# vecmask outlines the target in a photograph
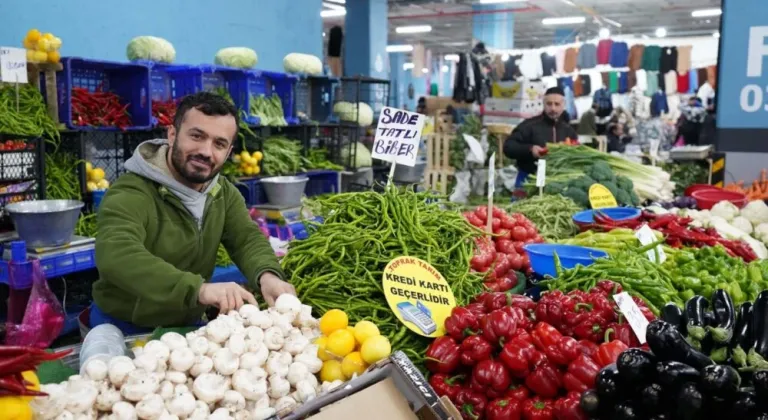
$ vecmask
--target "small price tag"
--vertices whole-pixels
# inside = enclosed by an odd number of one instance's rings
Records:
[[[467,134],[463,134],[463,138],[470,150],[470,154],[466,157],[467,161],[477,163],[484,163],[484,158],[485,154],[480,143],[477,139],[472,136]]]
[[[536,183],[536,187],[540,188],[545,186],[546,180],[546,160],[540,158],[537,162]]]
[[[646,329],[649,323],[640,310],[640,309],[627,292],[623,292],[612,296],[622,314],[624,315],[641,344],[646,344]]]
[[[645,223],[641,228],[636,231],[635,234],[642,246],[646,246],[658,241],[652,229]],[[650,261],[659,263],[660,264],[666,260],[666,256],[660,244],[653,249],[646,251],[646,254]],[[657,253],[658,255],[658,262],[657,259]]]
[[[496,153],[494,152],[490,158],[488,172],[488,199],[492,198],[495,192],[495,159]]]
[[[27,72],[27,61],[26,50],[22,48],[0,47],[0,81],[11,83],[28,83]]]

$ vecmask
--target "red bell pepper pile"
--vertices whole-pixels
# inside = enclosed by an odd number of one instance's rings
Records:
[[[493,207],[491,217],[492,231],[494,235],[476,239],[477,250],[471,261],[473,271],[486,273],[485,286],[490,290],[496,292],[503,292],[513,289],[518,283],[517,271],[528,275],[532,274],[529,257],[522,247],[527,244],[544,242],[534,224],[522,214],[510,214],[499,208]],[[488,206],[481,206],[472,211],[465,212],[464,216],[470,224],[482,229],[486,229],[488,218]]]
[[[165,127],[173,125],[173,120],[174,120],[177,107],[177,102],[171,99],[166,101],[152,100],[152,115],[157,121],[157,125],[160,126]]]
[[[44,362],[58,360],[72,352],[72,349],[55,353],[50,353],[44,350],[32,347],[12,346],[0,346],[0,397],[11,396],[46,396],[47,394],[27,388],[32,385],[23,378],[22,373],[26,371],[35,371],[40,364]]]
[[[567,294],[557,291],[544,293],[538,303],[525,296],[499,292],[481,293],[467,306],[454,308],[445,322],[446,335],[435,339],[426,350],[426,368],[433,373],[429,381],[438,394],[451,399],[465,419],[540,419],[585,420],[589,417],[578,407],[581,394],[594,386],[597,373],[602,367],[614,363],[623,350],[640,345],[631,328],[620,315],[612,295],[623,291],[619,284],[609,281],[601,281],[588,292],[572,291]],[[655,318],[642,301],[635,300],[644,316],[650,320]]]
[[[122,130],[126,129],[132,125],[131,119],[127,110],[130,104],[123,104],[120,97],[114,93],[110,92],[106,92],[99,89],[93,92],[83,88],[76,87],[72,89],[72,98],[71,102],[73,123],[78,126],[105,127],[116,127]]]

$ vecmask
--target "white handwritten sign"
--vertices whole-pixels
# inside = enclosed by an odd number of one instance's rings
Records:
[[[380,113],[372,153],[373,158],[413,167],[415,164],[425,119],[424,115],[385,106]]]
[[[14,83],[28,83],[27,72],[27,63],[26,50],[21,48],[0,47],[0,81]]]
[[[496,153],[494,152],[491,156],[489,161],[488,176],[488,199],[492,199],[495,192],[495,163]]]
[[[640,310],[636,303],[633,301],[631,296],[626,291],[612,296],[623,315],[624,315],[633,331],[637,337],[640,344],[644,344],[646,341],[646,329],[649,323]]]

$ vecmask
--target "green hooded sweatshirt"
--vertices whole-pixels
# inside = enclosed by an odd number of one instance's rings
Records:
[[[200,320],[206,308],[198,303],[199,289],[204,282],[210,281],[214,269],[218,245],[223,244],[238,267],[248,280],[248,288],[258,291],[258,278],[268,270],[283,278],[282,270],[269,243],[259,228],[251,219],[241,194],[228,180],[217,176],[202,193],[186,187],[172,177],[166,162],[167,142],[161,139],[142,143],[125,165],[128,172],[120,177],[106,193],[99,207],[96,245],[96,264],[101,278],[93,286],[94,303],[106,314],[141,327],[176,326],[190,325]]]

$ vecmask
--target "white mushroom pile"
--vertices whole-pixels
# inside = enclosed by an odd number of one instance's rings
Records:
[[[338,386],[340,382],[319,384],[315,374],[321,370],[322,362],[317,356],[317,346],[310,343],[320,334],[317,320],[312,317],[311,308],[290,295],[282,295],[277,300],[275,307],[265,311],[249,304],[213,320],[204,327],[185,336],[170,332],[140,348],[134,349],[135,359],[123,356],[113,358],[107,363],[97,359],[88,360],[83,376],[77,375],[60,384],[43,385],[41,390],[50,396],[36,398],[31,404],[36,420],[206,420],[250,420],[265,419],[278,412],[288,410]]]

